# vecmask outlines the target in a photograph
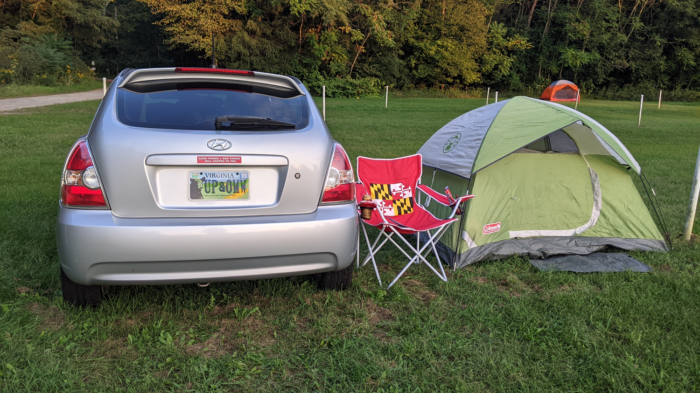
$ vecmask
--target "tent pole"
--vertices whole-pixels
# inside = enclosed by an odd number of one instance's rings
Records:
[[[690,241],[693,227],[695,219],[697,206],[700,193],[700,150],[698,153],[698,158],[696,164],[694,180],[692,186],[691,194],[688,209],[686,221],[684,231],[684,237],[686,241]]]

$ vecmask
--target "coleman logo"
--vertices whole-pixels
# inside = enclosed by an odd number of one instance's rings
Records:
[[[457,145],[459,142],[461,138],[461,133],[456,133],[449,138],[445,144],[443,148],[443,152],[444,154],[448,153],[454,149]]]
[[[484,225],[482,233],[485,235],[493,233],[499,232],[501,228],[501,223],[499,222],[497,223],[493,223]]]

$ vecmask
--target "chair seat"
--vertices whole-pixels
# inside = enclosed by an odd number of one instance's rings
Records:
[[[413,213],[396,216],[385,216],[386,220],[388,224],[395,227],[403,234],[410,234],[427,230],[432,230],[441,227],[457,220],[459,218],[445,219],[439,219],[420,205],[414,207]],[[379,227],[387,225],[378,210],[374,209],[370,220],[362,220],[367,224],[374,227]],[[356,197],[358,205],[362,202],[363,195],[367,194],[362,184],[356,182]]]
[[[446,219],[439,219],[426,210],[421,206],[415,206],[413,213],[399,216],[385,216],[388,222],[393,224],[397,224],[397,228],[401,230],[402,233],[410,233],[419,232],[436,229],[458,220],[458,218]]]

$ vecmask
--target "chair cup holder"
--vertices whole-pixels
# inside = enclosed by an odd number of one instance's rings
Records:
[[[366,220],[370,220],[372,217],[372,212],[376,207],[376,205],[372,202],[363,201],[359,206],[360,206],[361,214],[362,219]]]

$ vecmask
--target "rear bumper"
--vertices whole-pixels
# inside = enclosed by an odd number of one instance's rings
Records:
[[[126,219],[115,217],[110,211],[67,209],[59,206],[57,232],[58,250],[62,268],[71,280],[84,285],[126,285],[195,283],[272,278],[341,270],[350,265],[355,257],[358,228],[357,214],[353,203],[333,206],[321,206],[312,214],[265,217],[188,219],[165,218],[153,219]]]

